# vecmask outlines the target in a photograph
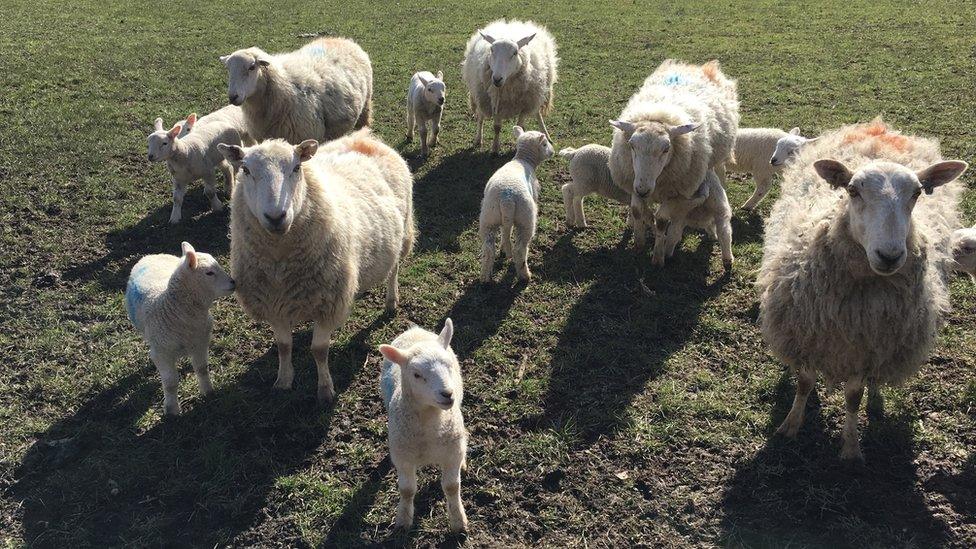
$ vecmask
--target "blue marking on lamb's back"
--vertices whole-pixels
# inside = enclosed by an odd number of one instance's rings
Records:
[[[146,295],[144,290],[139,283],[139,279],[145,274],[147,268],[145,265],[133,271],[128,280],[125,293],[127,314],[134,327],[138,330],[142,329],[142,325],[138,322],[136,313],[139,306],[145,299]]]
[[[688,84],[690,83],[690,80],[684,76],[679,74],[672,74],[664,78],[663,84],[670,86],[678,86]]]
[[[388,360],[384,359],[380,382],[381,391],[385,407],[389,409],[390,404],[396,384],[394,369],[399,367]]]

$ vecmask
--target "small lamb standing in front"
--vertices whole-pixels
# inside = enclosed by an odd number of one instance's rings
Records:
[[[452,532],[464,532],[467,528],[467,520],[460,496],[460,475],[465,466],[467,436],[460,407],[463,395],[462,377],[458,361],[450,346],[453,332],[452,320],[448,318],[439,336],[415,326],[400,335],[389,345],[380,345],[379,350],[384,357],[380,378],[381,395],[388,413],[388,438],[391,460],[397,471],[400,496],[395,522],[397,528],[411,528],[414,516],[414,497],[417,491],[417,468],[432,464],[439,468]]]
[[[207,355],[211,337],[213,321],[209,311],[213,301],[234,291],[235,283],[224,271],[211,255],[197,252],[188,242],[182,242],[182,257],[165,254],[149,255],[138,261],[130,272],[125,294],[127,313],[132,324],[144,337],[150,347],[150,357],[160,374],[164,396],[164,412],[169,415],[179,415],[180,407],[177,392],[179,376],[176,364],[180,357],[189,355],[198,380],[200,392],[205,395],[213,391],[207,367]]]
[[[554,148],[544,133],[536,131],[525,132],[520,126],[514,126],[513,130],[516,140],[516,156],[492,175],[486,186],[480,212],[479,235],[483,244],[481,282],[488,282],[491,278],[496,249],[496,238],[500,227],[503,252],[513,259],[518,276],[523,281],[530,280],[531,274],[527,265],[528,247],[535,233],[538,207],[539,184],[534,172],[542,162],[554,155]],[[517,242],[514,250],[511,242],[513,226],[516,231]]]
[[[818,139],[800,136],[800,127],[794,127],[788,132],[774,128],[739,128],[736,137],[733,158],[719,168],[721,181],[725,182],[725,172],[751,173],[756,181],[756,188],[753,194],[741,207],[751,212],[767,194],[771,190],[774,176],[781,173],[788,162],[793,159],[804,145]]]
[[[440,70],[435,77],[431,72],[423,71],[416,73],[412,76],[407,96],[407,141],[412,141],[415,127],[419,130],[421,149],[421,158],[427,158],[430,149],[437,145],[440,125],[446,93],[446,86],[443,80],[443,74]],[[431,138],[428,143],[428,121],[430,124]]]

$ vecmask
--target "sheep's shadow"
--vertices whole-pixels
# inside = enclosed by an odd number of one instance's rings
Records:
[[[229,249],[229,210],[227,206],[220,212],[210,212],[209,203],[197,187],[193,186],[183,202],[184,219],[174,226],[168,223],[172,204],[163,204],[147,215],[136,224],[107,234],[104,241],[107,252],[102,256],[87,262],[67,267],[62,275],[65,280],[78,281],[97,280],[104,290],[123,289],[132,265],[145,255],[157,253],[180,255],[180,242],[188,241],[198,250],[218,257],[226,254]]]
[[[509,311],[517,298],[525,288],[525,284],[517,281],[512,269],[508,267],[499,278],[497,274],[493,281],[486,284],[479,281],[472,281],[436,326],[442,326],[445,318],[451,318],[455,326],[464,328],[457,331],[452,343],[452,348],[462,362],[471,356],[484,342],[495,334],[503,321],[507,318]]]
[[[795,441],[776,435],[775,430],[790,409],[795,389],[792,373],[784,372],[776,387],[767,429],[770,439],[755,455],[736,465],[736,471],[727,484],[722,502],[724,543],[738,546],[779,547],[786,545],[839,546],[892,544],[892,539],[877,540],[865,532],[865,539],[855,540],[846,535],[852,523],[863,523],[888,532],[899,540],[899,545],[944,546],[952,540],[952,533],[946,524],[932,514],[918,486],[911,417],[903,415],[871,419],[862,431],[862,446],[866,459],[864,464],[845,463],[839,459],[840,443],[840,426],[825,423],[821,401],[812,396],[808,402],[805,420]],[[817,392],[825,390],[821,382]]]
[[[762,214],[756,211],[751,212],[740,209],[734,213],[731,221],[732,225],[733,243],[753,243],[762,242],[764,234],[764,220]]]

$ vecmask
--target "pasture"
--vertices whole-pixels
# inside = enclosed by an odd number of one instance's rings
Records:
[[[588,230],[566,230],[559,185],[567,180],[566,161],[558,157],[543,164],[539,233],[530,250],[531,284],[518,284],[508,262],[489,287],[478,283],[477,211],[487,177],[513,154],[508,124],[501,159],[470,148],[474,132],[458,67],[468,35],[498,17],[530,18],[549,27],[561,54],[554,111],[546,121],[557,148],[611,140],[609,124],[645,77],[667,56],[697,62],[719,58],[727,75],[738,80],[743,126],[801,127],[806,135],[882,114],[894,128],[941,138],[945,157],[976,161],[974,10],[957,2],[610,1],[347,2],[189,2],[5,0],[0,31],[0,540],[5,546],[359,546],[363,545],[576,546],[976,546],[976,290],[967,276],[952,279],[953,312],[923,373],[899,388],[885,388],[886,413],[861,422],[865,464],[840,462],[841,395],[818,388],[796,442],[773,436],[793,397],[793,377],[767,352],[757,326],[756,270],[761,260],[763,225],[776,191],[752,214],[736,209],[733,227],[735,270],[724,277],[716,244],[689,230],[674,260],[657,269],[624,238],[626,210],[596,196],[587,199]],[[200,399],[188,362],[182,367],[182,417],[162,418],[160,383],[144,343],[127,321],[122,295],[130,267],[145,253],[178,253],[182,239],[228,263],[228,213],[212,214],[198,183],[187,193],[182,224],[167,225],[171,200],[168,173],[146,159],[146,138],[157,115],[171,121],[226,104],[226,72],[217,57],[252,44],[272,52],[295,49],[318,33],[354,38],[372,57],[375,83],[374,129],[412,163],[420,239],[400,274],[401,308],[394,317],[384,316],[382,290],[367,293],[333,343],[331,361],[338,397],[334,408],[317,406],[309,328],[297,331],[294,390],[272,391],[277,362],[271,329],[251,322],[232,298],[217,302],[210,366],[216,394]],[[385,413],[377,389],[378,347],[414,323],[436,330],[451,316],[466,389],[463,405],[471,449],[461,492],[471,525],[466,540],[448,536],[443,497],[434,473],[422,472],[415,530],[399,535],[391,527],[398,494],[386,447]],[[443,69],[448,89],[440,143],[426,163],[417,162],[418,142],[404,143],[405,89],[413,71]],[[727,187],[734,208],[752,194],[752,179],[735,174]],[[962,205],[966,222],[976,221],[976,195],[970,192]]]

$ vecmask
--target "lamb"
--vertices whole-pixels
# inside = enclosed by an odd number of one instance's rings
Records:
[[[955,270],[967,273],[976,283],[976,227],[961,228],[954,231],[951,238],[951,248],[953,260],[953,266]]]
[[[479,237],[483,244],[481,278],[482,282],[488,282],[491,278],[496,248],[496,239],[500,227],[503,253],[512,258],[519,278],[524,281],[530,281],[531,275],[527,262],[528,247],[535,233],[538,207],[539,184],[534,171],[545,160],[553,156],[554,150],[545,133],[534,131],[525,132],[520,126],[514,126],[513,130],[516,141],[516,153],[513,159],[497,170],[488,181],[482,202],[479,224]],[[513,228],[516,232],[516,245],[513,249],[511,240]]]
[[[882,384],[897,384],[916,373],[929,355],[949,307],[946,279],[950,266],[949,245],[952,229],[958,225],[958,201],[964,186],[956,180],[968,167],[963,161],[943,161],[937,140],[899,134],[878,119],[869,123],[842,127],[821,136],[817,143],[805,147],[785,171],[781,194],[766,224],[764,255],[757,281],[762,333],[773,354],[789,366],[797,377],[797,391],[791,410],[776,432],[794,438],[803,421],[805,403],[820,374],[830,387],[845,382],[846,417],[842,437],[841,459],[862,459],[858,433],[858,412],[865,385],[875,394]]]
[[[443,78],[443,73],[439,70],[436,76],[428,71],[416,72],[412,77],[407,95],[407,141],[412,141],[415,127],[419,129],[419,135],[421,143],[421,158],[427,158],[430,149],[437,145],[440,125],[446,93],[446,88]],[[428,129],[428,121],[431,127],[431,141],[427,141]]]
[[[736,135],[733,158],[718,169],[720,178],[724,183],[726,171],[752,174],[756,181],[756,188],[753,194],[741,207],[749,211],[753,210],[768,193],[772,186],[774,176],[782,172],[787,162],[793,159],[802,146],[817,139],[801,137],[799,127],[794,127],[788,133],[775,128],[740,128]]]
[[[698,192],[706,179],[706,173],[726,163],[732,153],[739,120],[737,86],[721,72],[718,60],[699,66],[666,59],[644,82],[641,88],[630,100],[618,119],[609,121],[614,128],[610,167],[613,183],[631,195],[631,210],[636,246],[641,249],[645,243],[647,222],[652,221],[656,236],[652,257],[652,264],[663,265],[666,252],[670,256],[680,240],[689,215],[707,199]],[[725,269],[731,269],[733,258],[731,251],[731,219],[718,224],[717,231]],[[654,222],[651,207],[653,203],[666,205],[670,223]]]
[[[319,38],[295,51],[273,55],[255,47],[240,50],[220,58],[228,70],[228,99],[231,104],[241,106],[254,139],[260,141],[277,138],[296,144],[308,139],[331,140],[370,124],[373,84],[372,68],[369,57],[355,42],[341,38]]]
[[[468,90],[469,107],[477,120],[474,148],[481,147],[485,118],[493,118],[494,139],[491,154],[499,155],[499,138],[503,120],[515,118],[521,127],[525,116],[536,116],[542,132],[552,141],[542,116],[550,112],[553,102],[553,87],[557,79],[557,60],[555,40],[546,29],[530,21],[507,20],[499,19],[473,34],[467,43],[462,68],[462,78]]]
[[[389,345],[380,345],[379,350],[384,357],[380,378],[380,390],[388,415],[388,438],[391,460],[397,471],[400,498],[395,521],[395,527],[409,529],[414,521],[414,497],[417,491],[417,468],[427,465],[436,465],[441,473],[441,484],[445,495],[451,531],[458,533],[467,530],[467,520],[460,496],[460,474],[465,469],[467,436],[460,407],[463,395],[462,377],[458,361],[450,346],[453,333],[453,322],[449,317],[439,335],[415,326],[400,335]]]
[[[172,225],[182,220],[182,206],[187,186],[196,180],[204,179],[204,194],[210,199],[211,209],[216,212],[222,211],[223,204],[217,195],[215,169],[221,169],[229,192],[233,193],[234,173],[217,149],[217,144],[224,143],[240,145],[242,141],[243,115],[238,107],[227,106],[197,120],[195,114],[191,114],[185,121],[176,124],[168,131],[164,129],[162,117],[155,120],[154,130],[148,137],[148,159],[152,162],[165,161],[172,178],[173,194],[173,206],[169,221]]]
[[[631,195],[614,184],[612,178],[609,166],[611,151],[609,147],[596,144],[590,144],[579,148],[566,147],[560,150],[559,154],[570,161],[570,172],[572,181],[561,187],[566,215],[567,225],[571,227],[586,227],[587,224],[583,210],[583,199],[592,193],[615,200],[625,205],[631,202]]]
[[[294,325],[311,320],[314,324],[311,348],[318,370],[318,401],[333,402],[335,393],[328,363],[331,336],[348,318],[355,296],[386,281],[386,311],[395,311],[398,300],[397,280],[400,261],[410,253],[414,239],[412,176],[406,162],[393,150],[364,129],[320,147],[314,139],[292,146],[282,139],[269,140],[252,147],[220,146],[222,153],[236,167],[241,184],[235,189],[231,219],[231,272],[240,285],[236,296],[246,312],[256,321],[269,323],[274,331],[280,361],[275,388],[290,389],[293,383],[292,332]]]
[[[126,287],[125,298],[128,319],[149,345],[149,354],[160,375],[164,397],[164,412],[168,415],[179,415],[181,410],[177,392],[180,375],[175,365],[180,358],[187,355],[191,358],[201,394],[206,395],[213,391],[207,365],[207,356],[212,332],[213,320],[209,310],[214,300],[234,292],[235,282],[221,268],[218,262],[208,254],[196,252],[188,242],[182,242],[182,258],[164,253],[142,257],[132,268]]]

